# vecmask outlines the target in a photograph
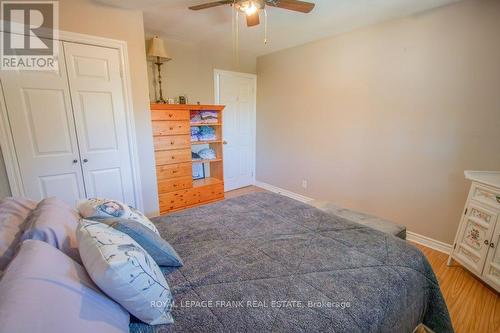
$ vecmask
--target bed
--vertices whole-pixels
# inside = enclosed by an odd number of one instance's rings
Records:
[[[268,193],[255,193],[153,219],[162,236],[172,244],[185,262],[181,269],[163,269],[175,299],[173,313],[175,321],[174,325],[150,326],[131,320],[130,332],[408,332],[412,332],[421,322],[436,332],[453,332],[450,318],[437,281],[429,263],[419,250],[401,239],[323,212],[315,208],[280,195]]]

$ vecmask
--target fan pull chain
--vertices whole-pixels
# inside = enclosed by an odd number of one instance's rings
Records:
[[[268,45],[267,44],[268,40],[268,16],[267,11],[264,7],[264,13],[265,21],[264,26],[265,24],[264,30],[265,28],[264,44]]]
[[[235,19],[236,13],[234,5],[232,8],[232,29],[232,45],[233,57],[233,61],[236,57],[236,52],[235,41],[236,39],[235,34],[236,36],[235,27]]]
[[[239,52],[239,12],[237,8],[233,4],[232,19],[232,24],[233,46],[233,56],[234,66],[238,69],[240,65]]]
[[[240,11],[236,10],[236,18],[235,22],[236,30],[236,40],[235,44],[236,60],[236,66],[238,70],[240,66],[239,41],[239,12]]]

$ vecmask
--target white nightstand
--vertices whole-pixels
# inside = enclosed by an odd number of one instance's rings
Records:
[[[472,184],[462,217],[448,261],[448,266],[455,260],[471,271],[482,280],[500,292],[500,187],[500,172],[470,171],[465,171],[465,175],[466,179],[471,180]]]

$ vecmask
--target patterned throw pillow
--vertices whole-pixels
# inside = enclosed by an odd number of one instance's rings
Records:
[[[160,234],[154,224],[143,214],[138,210],[119,201],[100,198],[89,198],[91,199],[82,200],[77,204],[79,213],[83,218],[96,217],[110,217],[134,220],[146,226],[158,235]]]
[[[103,218],[100,217],[96,218],[86,218],[89,220],[100,222],[113,227],[117,230],[126,234],[132,238],[151,255],[158,265],[163,266],[178,267],[183,266],[183,262],[175,250],[168,242],[144,225],[133,220],[114,218]]]
[[[172,296],[168,285],[158,265],[142,247],[129,236],[105,224],[98,222],[82,220],[77,234],[81,259],[88,273],[99,288],[114,300],[143,322],[152,325],[174,323],[171,313],[172,301]]]

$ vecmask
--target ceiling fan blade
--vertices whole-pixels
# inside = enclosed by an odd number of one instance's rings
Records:
[[[199,10],[206,9],[214,7],[229,4],[231,4],[235,1],[231,0],[226,0],[224,1],[217,1],[209,3],[197,5],[189,7],[190,10]]]
[[[316,4],[312,3],[303,1],[293,0],[266,0],[266,4],[270,6],[277,7],[285,9],[304,13],[308,13],[312,11]]]
[[[248,28],[249,27],[255,26],[260,24],[259,14],[257,10],[254,14],[250,15],[246,15],[246,20]]]

